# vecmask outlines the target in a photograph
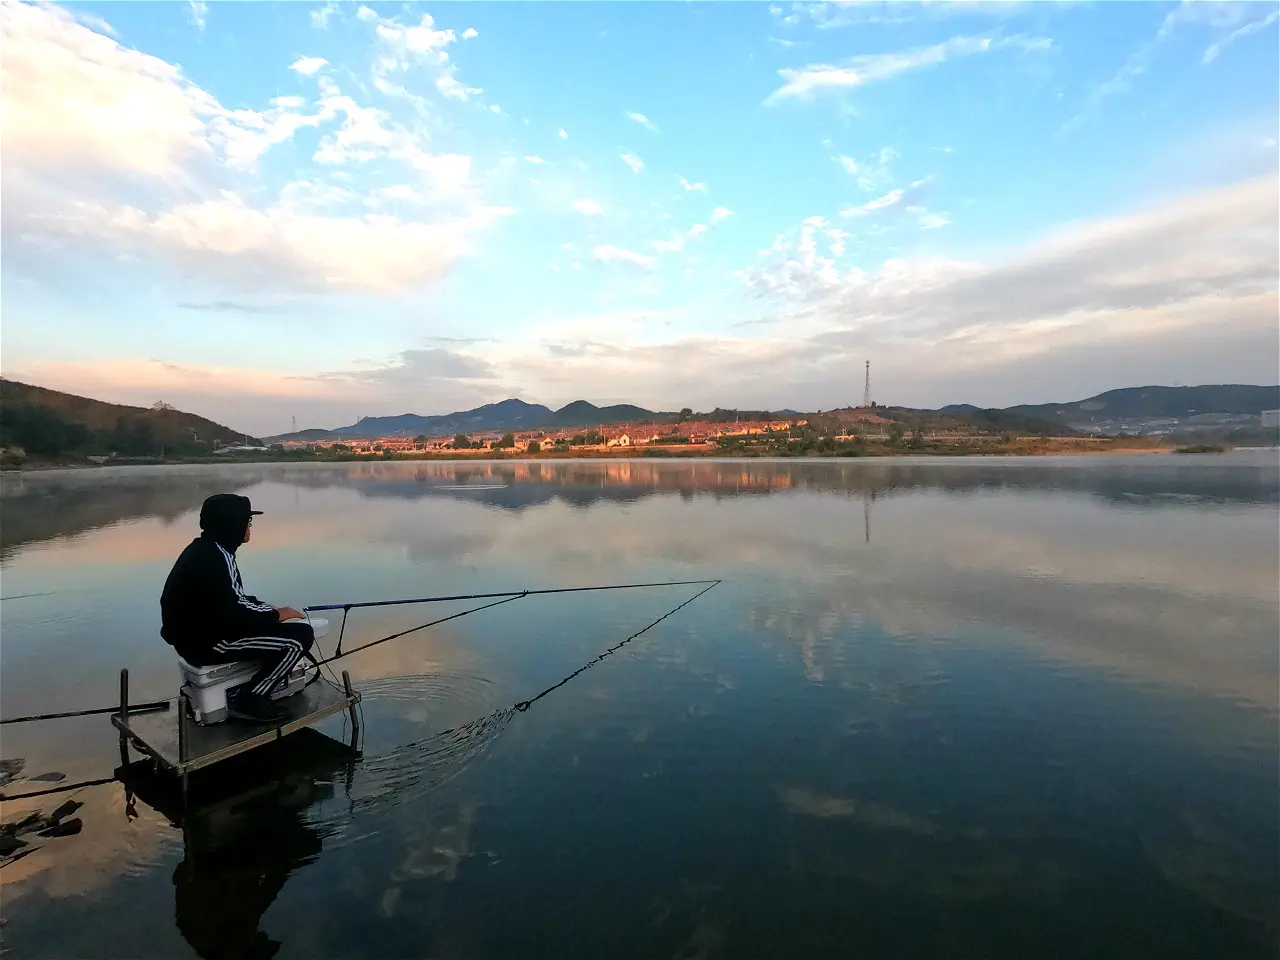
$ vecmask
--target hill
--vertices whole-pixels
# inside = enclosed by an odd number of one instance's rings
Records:
[[[1280,409],[1280,386],[1235,385],[1231,384],[1177,387],[1151,386],[1125,388],[1108,391],[1081,401],[1016,406],[1005,409],[1007,413],[1083,427],[1121,420],[1150,419],[1183,419],[1206,414],[1248,415],[1257,416],[1264,410]]]
[[[650,420],[663,416],[634,405],[624,404],[600,407],[583,400],[575,401],[557,410],[512,398],[469,410],[440,415],[403,414],[395,416],[363,418],[355,424],[326,431],[313,429],[271,437],[269,441],[332,439],[372,439],[378,437],[448,436],[460,433],[471,434],[477,433],[594,426],[631,420]]]
[[[0,447],[19,447],[31,456],[44,457],[114,453],[124,456],[150,456],[164,454],[200,454],[232,442],[256,441],[222,424],[166,406],[146,408],[114,404],[0,378]]]

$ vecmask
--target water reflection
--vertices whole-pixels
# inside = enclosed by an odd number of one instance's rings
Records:
[[[319,859],[327,832],[305,820],[309,807],[334,796],[336,783],[351,778],[356,751],[308,728],[271,745],[195,776],[185,802],[177,779],[157,771],[152,760],[139,760],[115,772],[126,788],[126,811],[134,818],[138,801],[163,814],[183,835],[183,857],[173,872],[174,914],[177,929],[199,957],[209,960],[262,960],[275,956],[283,944],[262,932],[262,918],[293,873]]]
[[[4,538],[4,593],[49,593],[3,604],[5,715],[110,702],[117,668],[129,665],[141,699],[173,695],[174,671],[152,623],[158,583],[193,530],[197,503],[212,489],[240,489],[268,511],[240,562],[258,595],[315,603],[623,581],[724,577],[725,584],[603,660],[599,656],[689,594],[523,599],[345,659],[365,700],[365,757],[255,798],[232,797],[203,819],[176,818],[186,850],[140,797],[126,841],[106,838],[117,795],[85,794],[83,835],[23,859],[6,891],[7,936],[28,955],[212,955],[235,948],[289,956],[823,956],[836,954],[1034,956],[1051,942],[1065,955],[1274,956],[1280,879],[1277,772],[1280,659],[1275,537],[1280,469],[1269,452],[1202,458],[1117,457],[1008,461],[385,463],[85,473],[0,484],[0,511],[26,510],[20,537]],[[106,724],[5,730],[5,755],[82,780],[100,776],[114,743]],[[184,940],[146,945],[121,917],[168,914],[180,879],[182,903],[217,900],[215,926],[179,908]],[[429,618],[396,608],[354,613],[345,640],[350,648]],[[249,811],[279,837],[278,845],[226,811]]]
[[[838,493],[867,498],[932,490],[956,494],[1004,491],[1083,493],[1117,505],[1152,507],[1198,504],[1275,504],[1280,502],[1280,462],[1272,450],[1203,457],[1107,456],[998,459],[981,458],[864,460],[855,462],[809,461],[705,460],[678,462],[615,461],[361,462],[340,465],[254,464],[209,467],[119,468],[0,477],[0,502],[6,521],[0,533],[0,550],[83,532],[135,518],[158,517],[170,522],[194,509],[212,492],[236,491],[267,482],[309,489],[348,488],[367,498],[451,497],[516,511],[557,500],[581,507],[600,501],[626,503],[660,495],[756,496],[791,491]]]

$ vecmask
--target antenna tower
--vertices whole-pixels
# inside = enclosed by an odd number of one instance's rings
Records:
[[[296,416],[293,416],[291,419],[292,432],[295,433],[297,432],[296,420]]]
[[[865,376],[863,406],[865,408],[869,408],[871,404],[870,377],[870,360],[865,361]]]

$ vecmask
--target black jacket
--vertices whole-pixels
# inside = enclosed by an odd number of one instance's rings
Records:
[[[242,542],[249,520],[249,502],[243,498],[228,498],[229,503],[217,505],[223,509],[202,512],[203,533],[185,548],[175,563],[167,579],[161,596],[162,636],[185,659],[197,663],[208,658],[217,641],[254,635],[280,623],[279,613],[271,606],[245,593],[234,553]],[[242,508],[234,500],[243,500]]]

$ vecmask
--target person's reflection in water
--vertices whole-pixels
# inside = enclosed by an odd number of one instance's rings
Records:
[[[185,810],[172,778],[153,771],[150,760],[136,762],[119,772],[128,789],[183,829],[185,855],[173,874],[176,926],[193,949],[203,960],[262,960],[275,956],[283,944],[261,931],[262,918],[294,870],[316,860],[322,852],[324,833],[304,821],[304,812],[313,804],[333,796],[333,782],[356,756],[353,750],[308,728],[206,772],[204,784],[193,779]]]

